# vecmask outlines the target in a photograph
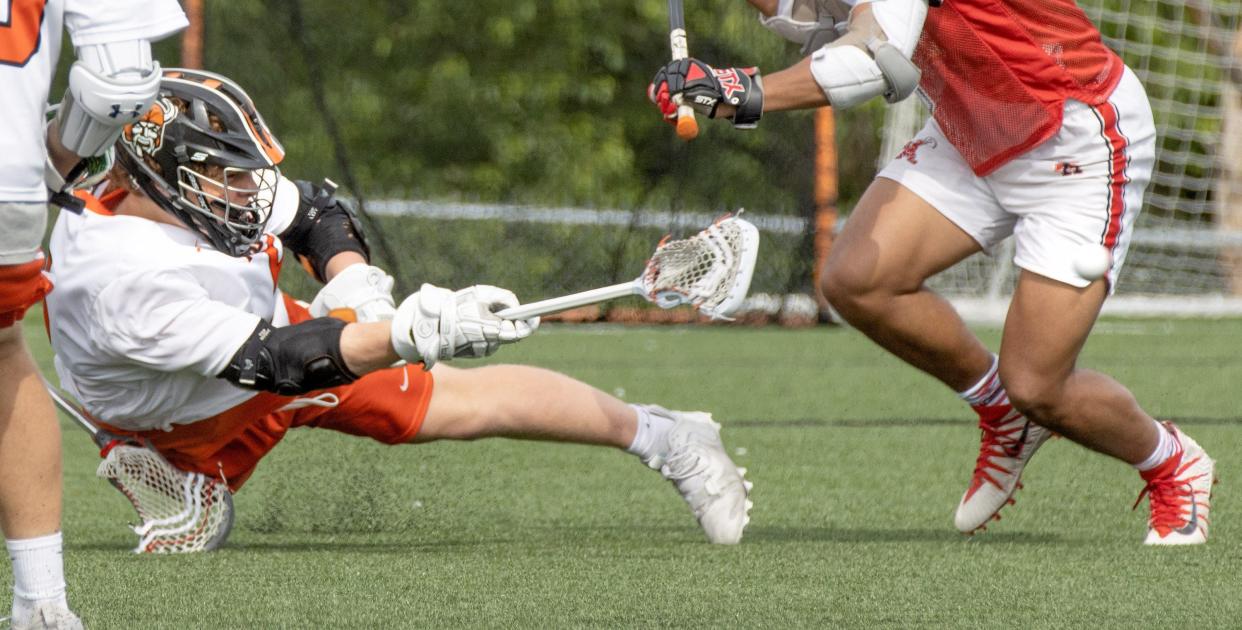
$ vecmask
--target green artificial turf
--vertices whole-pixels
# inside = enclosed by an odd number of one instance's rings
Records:
[[[1211,542],[1199,548],[1145,548],[1146,505],[1129,510],[1142,485],[1133,469],[1060,439],[1046,445],[1024,476],[1026,488],[985,534],[966,540],[952,526],[952,512],[973,468],[978,436],[969,410],[942,386],[876,349],[855,331],[837,329],[644,328],[547,326],[536,338],[502,350],[498,359],[558,369],[630,401],[712,411],[723,424],[726,443],[756,484],[751,526],[739,547],[708,546],[674,489],[629,455],[597,448],[499,440],[393,448],[308,428],[290,433],[236,498],[237,525],[225,550],[180,558],[134,556],[130,506],[93,472],[98,458],[89,440],[65,421],[67,569],[72,603],[91,628],[685,627],[829,627],[1060,628],[1237,627],[1242,621],[1242,552],[1235,480],[1242,478],[1242,321],[1130,320],[1101,322],[1081,363],[1117,376],[1157,416],[1174,418],[1218,460]],[[45,367],[50,357],[33,316],[27,334]],[[980,335],[995,348],[999,333],[984,328]]]

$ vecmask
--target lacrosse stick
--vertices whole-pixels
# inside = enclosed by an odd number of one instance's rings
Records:
[[[632,295],[640,295],[664,310],[688,303],[713,319],[725,319],[740,306],[747,293],[755,265],[760,235],[754,225],[736,216],[726,216],[692,237],[678,240],[663,239],[648,262],[642,274],[634,281],[531,303],[499,311],[495,314],[504,319],[525,319]]]
[[[686,59],[689,55],[684,15],[683,0],[668,0],[670,46],[672,60]],[[680,94],[673,97],[678,106],[676,126],[676,133],[682,140],[689,141],[697,137],[698,133],[698,127],[693,108],[689,105],[683,103],[683,98]]]
[[[219,480],[200,473],[189,473],[175,468],[154,450],[134,443],[101,429],[54,387],[45,381],[45,386],[56,406],[90,434],[96,445],[100,447],[103,460],[97,470],[97,476],[106,479],[129,500],[142,522],[132,528],[140,538],[134,553],[158,553],[165,554],[210,551],[219,547],[225,542],[232,528],[234,515],[231,495],[226,484]]]

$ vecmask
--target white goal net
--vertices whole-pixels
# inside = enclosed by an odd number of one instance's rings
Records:
[[[1242,83],[1242,3],[1238,0],[1078,0],[1112,47],[1138,75],[1151,99],[1158,134],[1157,163],[1115,296],[1105,305],[1105,313],[1143,315],[1211,315],[1242,314],[1242,97],[1238,96]],[[996,319],[1002,317],[1015,278],[1010,241],[992,259],[979,254],[940,275],[931,284],[950,297],[969,318]],[[888,112],[881,161],[888,161],[917,132],[926,115],[917,99],[910,99]]]

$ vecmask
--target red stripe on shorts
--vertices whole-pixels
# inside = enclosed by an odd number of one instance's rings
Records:
[[[1102,238],[1102,244],[1111,252],[1117,245],[1122,227],[1122,219],[1126,211],[1125,196],[1125,187],[1130,181],[1126,171],[1130,161],[1126,151],[1129,144],[1128,140],[1119,130],[1119,115],[1115,106],[1109,101],[1097,107],[1093,108],[1100,120],[1102,127],[1102,133],[1109,147],[1109,181],[1108,218]]]

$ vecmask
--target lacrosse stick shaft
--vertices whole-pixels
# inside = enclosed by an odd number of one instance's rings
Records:
[[[495,313],[499,317],[510,320],[518,320],[551,314],[577,307],[599,303],[631,295],[640,295],[644,292],[637,282],[627,282],[610,286],[530,303],[503,310]]]
[[[63,412],[74,420],[78,425],[89,433],[96,444],[102,447],[104,442],[109,438],[103,433],[74,405],[56,388],[44,379],[44,386],[56,406]]]
[[[672,59],[677,60],[684,59],[689,56],[684,14],[683,0],[668,0],[670,46]],[[682,140],[689,141],[698,136],[698,127],[693,108],[682,102],[682,98],[679,94],[676,98],[678,109],[676,125],[676,133]]]

